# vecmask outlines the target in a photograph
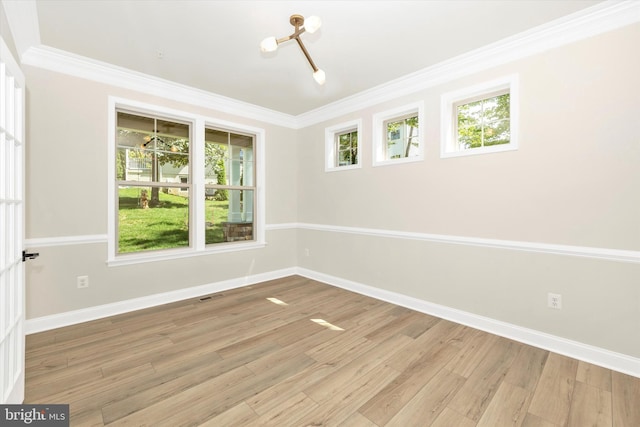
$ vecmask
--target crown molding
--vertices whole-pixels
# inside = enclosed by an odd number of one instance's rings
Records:
[[[290,128],[295,128],[296,124],[295,116],[290,115],[234,99],[142,73],[47,46],[41,45],[29,48],[22,57],[23,64],[106,84],[194,105]]]
[[[607,1],[477,49],[367,90],[296,116],[298,128],[303,128],[387,101],[441,84],[497,66],[530,56],[635,23],[640,21],[640,1],[627,0],[623,1]]]
[[[21,56],[24,64],[178,101],[294,129],[300,129],[384,102],[500,65],[635,23],[640,21],[640,1],[627,0],[621,1],[612,0],[603,2],[578,12],[526,31],[386,83],[296,116],[279,112],[152,76],[42,45],[32,46]]]

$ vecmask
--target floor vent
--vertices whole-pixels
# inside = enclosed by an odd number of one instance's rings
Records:
[[[199,298],[199,301],[204,302],[212,299],[215,298],[224,296],[224,294],[213,294],[215,295],[211,295]]]

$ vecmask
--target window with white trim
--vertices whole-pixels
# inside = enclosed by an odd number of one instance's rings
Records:
[[[374,165],[380,165],[423,160],[423,149],[424,151],[420,126],[423,121],[423,103],[421,102],[376,114],[373,118],[374,134]]]
[[[259,169],[256,165],[261,156],[258,146],[264,135],[261,130],[133,102],[129,105],[111,101],[113,110],[110,114],[112,148],[110,152],[110,176],[109,261],[115,264],[187,256],[202,252],[236,250],[264,245],[263,200],[258,197]]]
[[[442,100],[442,126],[441,157],[451,157],[513,150],[517,150],[517,76],[509,76],[504,78],[443,95]]]
[[[344,123],[325,129],[325,169],[328,171],[358,168],[361,166],[359,149],[360,143],[359,143],[361,132],[361,120],[358,120],[350,122]]]

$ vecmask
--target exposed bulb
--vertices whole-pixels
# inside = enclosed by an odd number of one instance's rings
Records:
[[[278,45],[277,41],[275,37],[268,37],[263,40],[260,45],[260,48],[262,52],[271,52],[277,50],[278,46]]]
[[[323,85],[325,83],[326,77],[325,73],[323,70],[319,69],[313,73],[313,77],[315,80],[319,85]]]
[[[314,15],[309,17],[305,19],[304,23],[304,27],[305,31],[309,33],[313,33],[317,31],[321,26],[322,22],[320,17]]]

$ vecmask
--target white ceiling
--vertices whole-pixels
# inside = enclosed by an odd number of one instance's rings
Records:
[[[44,45],[292,115],[304,113],[412,73],[454,57],[600,3],[594,0],[535,0],[365,1],[124,1],[36,0],[40,40]],[[302,38],[316,64],[326,72],[328,82],[323,86],[318,86],[312,77],[312,70],[294,41],[285,43],[273,54],[260,53],[259,42],[267,36],[284,37],[294,32],[288,17],[296,13],[306,16],[317,15],[323,19],[322,29],[313,34],[303,34]]]

